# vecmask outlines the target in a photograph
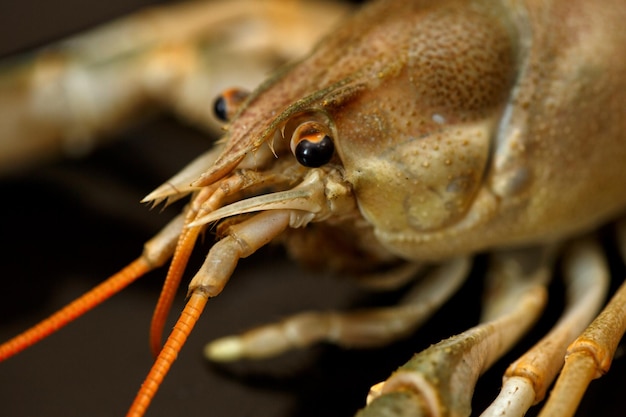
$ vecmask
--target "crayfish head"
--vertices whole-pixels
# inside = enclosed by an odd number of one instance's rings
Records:
[[[285,111],[269,128],[264,128],[259,141],[249,134],[244,140],[226,143],[226,148],[205,176],[195,182],[210,192],[201,199],[202,203],[197,209],[201,214],[189,226],[198,226],[225,218],[247,213],[271,210],[287,210],[291,212],[289,226],[295,228],[306,226],[309,222],[339,221],[358,212],[351,185],[344,179],[342,166],[336,153],[334,143],[335,129],[327,113],[315,110],[302,111],[298,108]],[[231,158],[235,153],[241,153],[241,157]],[[243,142],[246,146],[240,147]]]

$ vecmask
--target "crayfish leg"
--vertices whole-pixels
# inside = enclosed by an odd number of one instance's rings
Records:
[[[550,417],[554,416],[563,417],[573,416],[585,392],[591,381],[604,375],[609,369],[619,342],[626,331],[626,283],[623,283],[600,314],[574,342],[568,347],[564,366],[546,404],[540,413],[540,417]],[[622,258],[626,261],[626,221],[622,220],[618,225],[618,236]]]
[[[501,392],[494,402],[483,412],[482,417],[505,415],[523,417],[532,405],[542,401],[548,388],[560,370],[567,347],[594,317],[604,301],[608,287],[609,278],[608,267],[598,244],[591,240],[582,240],[574,243],[566,252],[564,277],[567,290],[567,306],[561,317],[550,332],[530,350],[512,364],[506,371]]]
[[[483,323],[460,334],[438,343],[416,355],[382,384],[376,384],[370,394],[368,406],[357,414],[358,417],[385,415],[406,416],[405,408],[417,415],[469,415],[471,410],[471,400],[477,378],[519,339],[538,318],[546,302],[548,269],[544,258],[531,267],[519,267],[524,256],[524,251],[498,254],[490,270]]]
[[[416,328],[430,317],[461,286],[468,274],[471,262],[465,258],[459,258],[451,261],[435,269],[416,284],[399,305],[351,312],[304,312],[287,318],[279,322],[255,328],[239,335],[221,338],[209,343],[205,348],[205,355],[209,360],[224,362],[245,359],[260,359],[277,355],[292,349],[307,347],[317,342],[325,341],[349,348],[361,348],[385,345],[411,334]]]

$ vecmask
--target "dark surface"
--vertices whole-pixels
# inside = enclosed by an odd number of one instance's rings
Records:
[[[69,160],[48,164],[0,182],[0,219],[2,287],[0,291],[0,340],[5,340],[64,305],[139,255],[143,241],[151,237],[176,211],[149,210],[137,201],[209,144],[203,136],[166,118],[127,133],[118,141],[81,160]],[[204,342],[305,309],[365,305],[373,302],[367,295],[353,291],[347,282],[304,270],[287,261],[279,248],[269,248],[242,263],[224,293],[210,302],[204,314],[149,410],[148,416],[349,416],[362,405],[369,385],[380,380],[419,349],[472,325],[477,317],[480,300],[480,277],[472,278],[462,291],[413,339],[383,350],[347,351],[324,345],[275,360],[219,367],[208,365],[200,356]],[[160,269],[45,341],[0,365],[0,416],[123,416],[152,362],[147,343],[149,322],[166,269]],[[3,53],[57,37],[135,7],[142,2],[110,1],[106,13],[85,6],[85,2],[58,1],[54,16],[35,7],[39,2],[12,4],[14,19],[1,11],[0,27],[7,34],[0,45]],[[623,416],[622,394],[626,375],[625,361],[618,357],[609,376],[594,383],[579,415]],[[479,384],[476,409],[481,409],[496,393],[506,359]],[[558,313],[560,286],[555,284],[553,300],[543,327]],[[190,267],[191,274],[210,244],[201,245]],[[173,308],[172,320],[182,306],[182,292]]]

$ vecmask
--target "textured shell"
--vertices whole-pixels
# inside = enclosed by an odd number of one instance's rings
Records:
[[[444,2],[424,1],[402,2],[386,1],[374,2],[317,47],[308,58],[272,79],[256,92],[230,128],[230,137],[222,157],[205,177],[213,180],[231,170],[245,155],[272,138],[279,126],[300,112],[320,111],[330,118],[345,179],[352,184],[363,216],[371,223],[379,240],[392,252],[409,259],[442,258],[498,246],[552,241],[596,226],[624,208],[626,200],[620,180],[626,177],[624,135],[626,128],[626,60],[621,52],[626,46],[626,35],[618,27],[625,17],[623,7],[598,8],[583,2],[448,1]]]

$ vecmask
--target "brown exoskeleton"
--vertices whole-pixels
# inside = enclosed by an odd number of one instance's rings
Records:
[[[547,274],[560,252],[567,254],[568,305],[562,318],[536,347],[508,368],[502,394],[484,414],[523,415],[531,405],[542,400],[560,370],[560,377],[543,411],[544,415],[572,416],[589,381],[607,371],[626,324],[624,288],[585,331],[601,306],[607,285],[606,266],[594,242],[588,238],[560,245],[619,216],[626,205],[623,189],[626,121],[626,60],[620,52],[626,47],[626,36],[619,26],[626,16],[626,7],[617,0],[601,2],[449,1],[374,1],[335,29],[302,61],[286,66],[241,102],[239,93],[225,95],[222,116],[230,120],[221,143],[145,198],[147,202],[171,201],[192,195],[184,213],[147,244],[143,255],[88,296],[35,329],[0,347],[0,358],[12,355],[102,299],[173,255],[168,278],[153,319],[151,346],[158,358],[128,414],[142,415],[209,298],[220,293],[240,260],[272,241],[281,241],[292,255],[308,264],[322,263],[338,271],[355,273],[367,286],[394,287],[407,283],[424,264],[437,263],[399,305],[353,313],[306,313],[236,336],[217,340],[207,347],[207,356],[217,361],[264,357],[324,340],[351,347],[383,345],[409,334],[458,288],[469,267],[468,257],[480,251],[494,251],[481,324],[418,354],[385,382],[374,386],[362,415],[469,415],[472,391],[478,377],[530,328],[546,303]],[[160,333],[174,293],[198,236],[217,221],[218,240],[190,284],[188,303],[163,348]],[[626,238],[620,226],[622,247]]]

